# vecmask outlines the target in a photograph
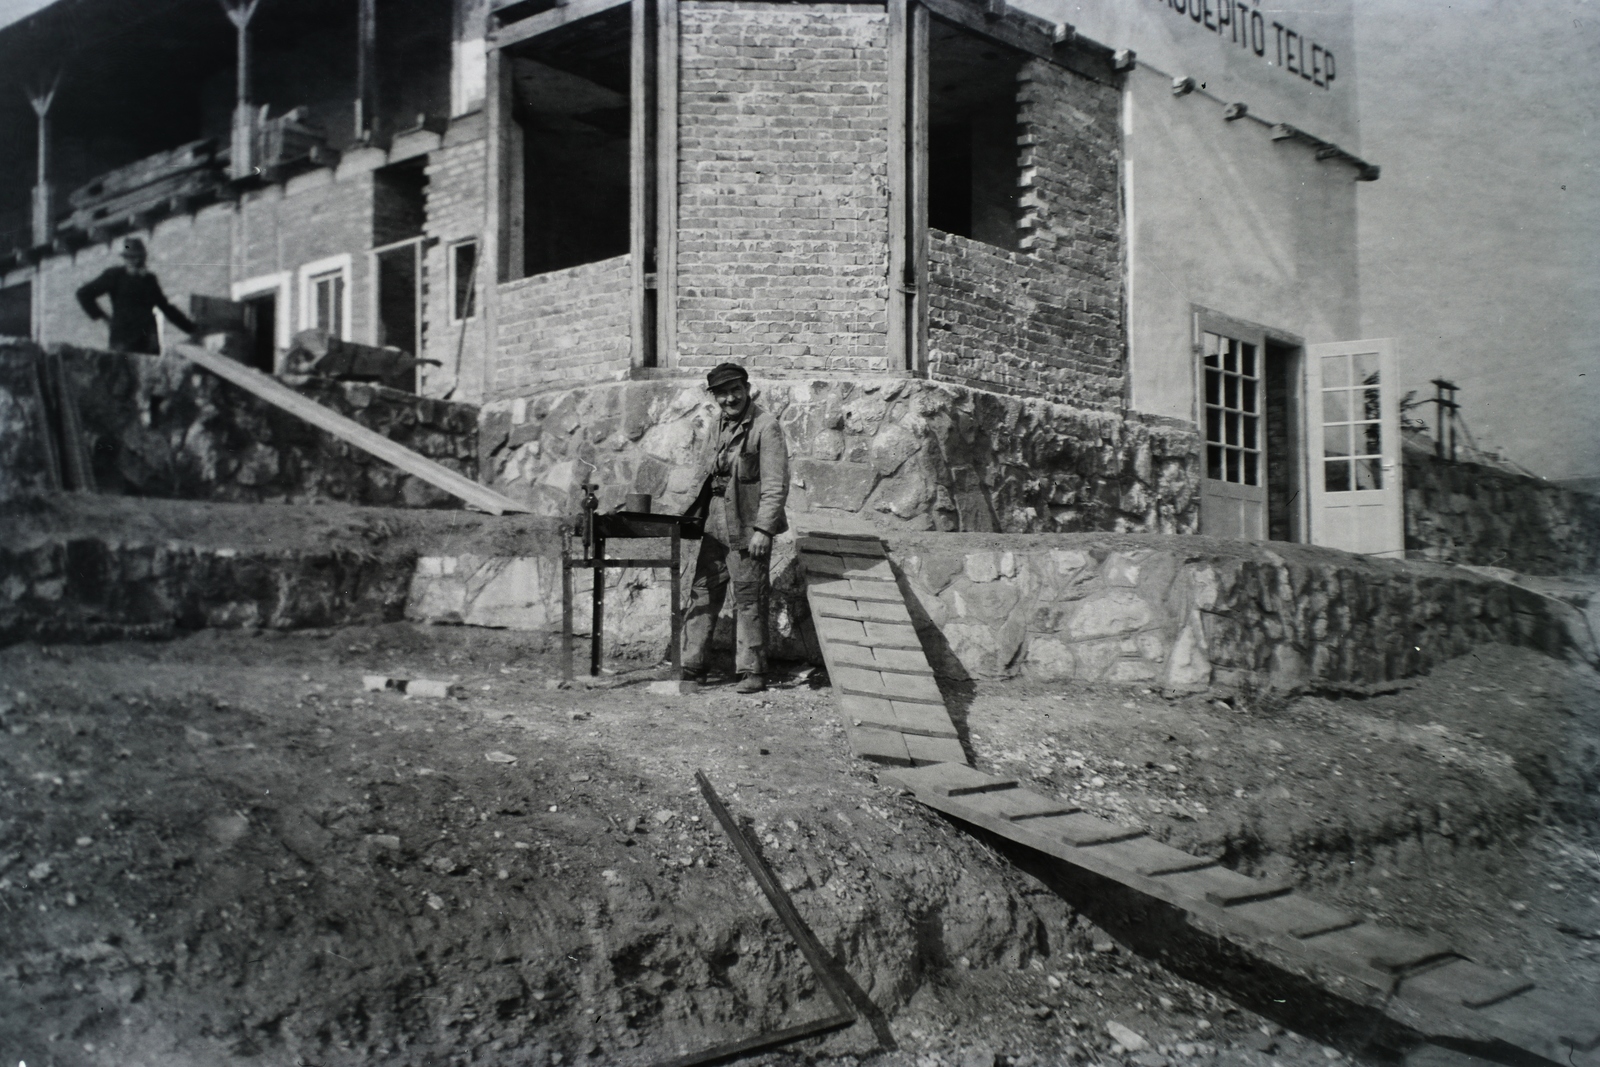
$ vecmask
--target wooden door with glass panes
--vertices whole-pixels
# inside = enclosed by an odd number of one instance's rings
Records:
[[[1201,497],[1201,532],[1206,535],[1238,539],[1265,540],[1268,535],[1267,458],[1263,384],[1264,336],[1259,332],[1220,323],[1203,316],[1198,319],[1201,425],[1204,441],[1204,474]]]
[[[1403,500],[1400,467],[1399,403],[1395,394],[1396,358],[1394,341],[1387,339],[1310,345],[1306,362],[1307,448],[1311,542],[1362,554],[1404,557]]]

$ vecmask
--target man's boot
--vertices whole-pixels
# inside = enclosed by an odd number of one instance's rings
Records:
[[[740,694],[752,694],[761,692],[767,689],[764,675],[757,673],[752,673],[744,675],[736,687],[736,692]]]

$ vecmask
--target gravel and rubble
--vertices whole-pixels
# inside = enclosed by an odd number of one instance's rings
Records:
[[[651,695],[645,669],[563,689],[549,644],[529,634],[400,624],[303,631],[207,631],[166,642],[11,647],[0,652],[0,1059],[38,1064],[644,1064],[824,1014],[827,1000],[699,797],[692,772],[703,768],[824,943],[884,1014],[893,1049],[865,1022],[827,1039],[768,1054],[765,1062],[912,1066],[1311,1064],[1375,1057],[1375,1048],[1325,1046],[1294,1019],[1266,1017],[1133,952],[986,844],[876,781],[872,765],[851,760],[826,678],[802,667],[753,700],[716,685],[695,698]],[[979,683],[951,701],[979,762],[1252,873],[1293,873],[1306,891],[1387,921],[1438,929],[1482,960],[1590,998],[1600,983],[1600,689],[1592,672],[1521,649],[1488,647],[1384,693],[1167,697],[1138,688]],[[363,688],[364,675],[444,680],[451,696],[433,699]]]

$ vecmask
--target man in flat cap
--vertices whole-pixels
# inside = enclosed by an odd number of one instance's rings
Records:
[[[195,324],[167,299],[155,274],[146,268],[147,252],[143,241],[135,236],[124,239],[121,255],[125,265],[106,269],[96,278],[78,289],[76,295],[80,304],[91,319],[100,320],[108,318],[98,299],[103,295],[109,295],[111,300],[109,347],[112,351],[157,354],[160,350],[154,310],[159,308],[168,319],[187,334],[194,333]]]
[[[723,363],[708,373],[707,385],[721,412],[705,461],[706,477],[697,506],[706,508],[706,524],[692,586],[684,633],[683,670],[685,680],[695,686],[705,678],[713,631],[730,581],[734,590],[737,693],[758,693],[766,688],[767,607],[770,578],[768,569],[773,538],[788,528],[784,509],[788,490],[788,452],[777,419],[754,404],[746,370],[737,364]]]

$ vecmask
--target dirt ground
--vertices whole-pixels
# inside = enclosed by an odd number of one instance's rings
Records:
[[[647,672],[612,674],[602,686],[556,689],[556,657],[526,634],[400,625],[286,633],[209,631],[166,642],[8,648],[0,653],[0,1061],[40,1065],[647,1064],[826,1014],[827,999],[702,801],[691,776],[701,768],[754,837],[819,938],[884,1014],[825,1040],[801,1043],[764,1061],[908,1067],[1239,1064],[1301,1066],[1377,1056],[1375,1048],[1322,1046],[1292,1019],[1268,1020],[1131,952],[988,847],[874,779],[873,766],[853,760],[826,680],[802,669],[756,699],[717,686],[693,698],[649,695]],[[1600,681],[1590,669],[1493,646],[1384,693],[1165,697],[1142,689],[982,684],[952,700],[978,761],[1252,873],[1294,873],[1308,892],[1399,925],[1435,928],[1475,957],[1591,1001],[1600,987]],[[438,700],[362,691],[364,673],[452,679],[457,695]],[[1114,1044],[1120,1026],[1145,1038],[1142,1052]]]

